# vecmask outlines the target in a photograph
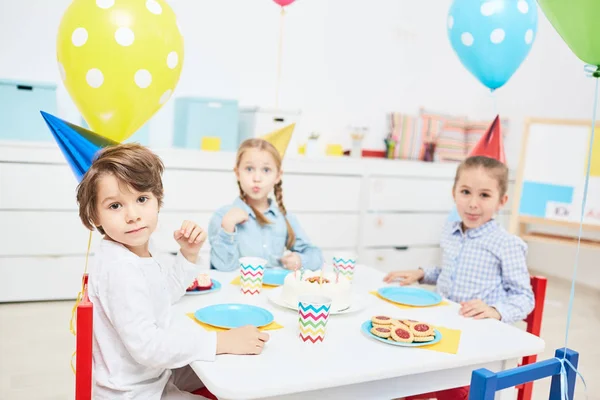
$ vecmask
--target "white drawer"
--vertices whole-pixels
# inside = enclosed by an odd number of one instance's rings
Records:
[[[360,257],[360,263],[374,267],[384,272],[389,272],[399,270],[407,270],[416,269],[420,267],[424,267],[440,265],[441,259],[441,251],[439,247],[425,247],[417,248],[416,247],[397,250],[393,248],[375,249],[367,249],[363,251]]]
[[[326,212],[359,212],[360,202],[360,188],[361,181],[360,177],[334,176],[312,175],[298,175],[292,174],[286,175],[284,172],[283,179],[283,198],[286,208],[293,212],[300,211],[307,212],[311,211]]]
[[[227,172],[221,171],[187,170],[180,170],[172,169],[165,170],[163,181],[165,197],[164,200],[164,208],[166,211],[191,210],[213,212],[221,207],[232,203],[235,198],[239,196],[239,191],[232,164],[232,170]]]
[[[82,224],[76,210],[70,211],[22,211],[16,212],[0,211],[0,256],[45,255],[84,255],[87,247],[89,232]],[[95,231],[92,247],[100,240],[100,235]]]
[[[81,288],[81,281],[85,265],[85,256],[76,256],[74,257],[26,257],[8,258],[0,257],[0,302],[34,301],[75,299]],[[94,261],[93,255],[89,261],[91,266]]]
[[[296,216],[312,243],[321,248],[356,248],[358,244],[358,232],[359,218],[358,214],[300,214]]]
[[[453,206],[452,190],[453,180],[444,179],[400,178],[372,178],[369,182],[369,201],[368,210],[375,211],[450,211]]]
[[[413,214],[368,214],[366,218],[366,223],[363,232],[363,243],[365,247],[382,247],[386,246],[391,247],[414,246],[435,246],[439,245],[443,228],[448,217],[446,213],[431,214],[415,213]]]
[[[0,209],[12,209],[41,210],[45,209],[62,210],[77,210],[76,195],[77,181],[68,165],[34,164],[18,164],[0,163]]]
[[[0,257],[0,302],[38,301],[75,299],[81,287],[81,280],[85,267],[85,256],[50,257]],[[203,249],[197,262],[199,270],[209,268],[208,253]],[[166,254],[159,254],[158,258],[167,265],[175,260],[173,256]],[[91,255],[89,259],[89,267],[93,266],[95,255]]]

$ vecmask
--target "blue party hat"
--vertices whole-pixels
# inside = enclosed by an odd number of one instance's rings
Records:
[[[81,181],[84,175],[91,165],[97,152],[102,148],[119,144],[119,143],[106,138],[86,129],[63,120],[45,112],[41,111],[41,113],[53,135],[57,143],[79,182]]]

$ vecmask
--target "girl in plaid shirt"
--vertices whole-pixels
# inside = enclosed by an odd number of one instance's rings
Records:
[[[534,296],[530,284],[530,277],[526,262],[527,246],[521,239],[508,233],[494,219],[494,215],[507,203],[508,168],[502,163],[494,159],[482,156],[474,156],[466,159],[458,167],[452,192],[461,221],[449,224],[445,227],[441,242],[443,257],[442,267],[432,267],[409,271],[393,271],[384,278],[387,283],[400,279],[400,285],[407,285],[417,282],[437,285],[437,291],[443,296],[461,305],[460,315],[477,319],[494,318],[507,323],[512,323],[525,319],[534,307]]]

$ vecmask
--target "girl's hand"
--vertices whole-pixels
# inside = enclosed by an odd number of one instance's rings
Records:
[[[283,256],[281,259],[281,263],[283,264],[284,268],[295,271],[296,270],[300,269],[302,265],[301,259],[299,253],[295,252],[292,252]]]
[[[198,225],[191,221],[185,220],[182,224],[181,228],[175,231],[174,232],[174,238],[180,246],[181,253],[189,262],[194,263],[196,262],[198,254],[207,237],[207,233]]]
[[[234,207],[227,212],[223,218],[221,226],[225,231],[229,233],[233,233],[235,229],[236,225],[246,222],[248,220],[249,216],[247,212],[239,208]]]

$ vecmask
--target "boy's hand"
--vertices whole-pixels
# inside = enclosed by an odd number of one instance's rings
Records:
[[[465,317],[472,317],[475,319],[480,319],[491,318],[501,320],[501,316],[495,308],[487,305],[482,301],[478,299],[465,302],[461,302],[461,308],[459,314]]]
[[[268,333],[260,332],[256,327],[248,325],[246,326],[226,331],[217,332],[217,354],[236,354],[240,355],[259,354],[262,352],[265,343],[270,339]]]
[[[186,220],[182,224],[181,228],[174,232],[174,238],[180,246],[182,255],[191,263],[195,263],[199,252],[207,237],[207,233],[198,225],[191,221]]]
[[[282,265],[287,269],[290,270],[294,271],[300,269],[302,264],[301,259],[299,253],[295,252],[290,252],[282,257],[281,260]]]
[[[234,207],[227,212],[223,218],[221,226],[225,231],[229,233],[233,233],[236,225],[247,221],[249,217],[247,212],[239,208]]]
[[[389,283],[394,282],[392,281],[400,280],[400,286],[404,286],[409,285],[423,279],[424,275],[424,271],[420,269],[416,270],[404,271],[396,271],[388,273],[384,278],[384,282]]]

